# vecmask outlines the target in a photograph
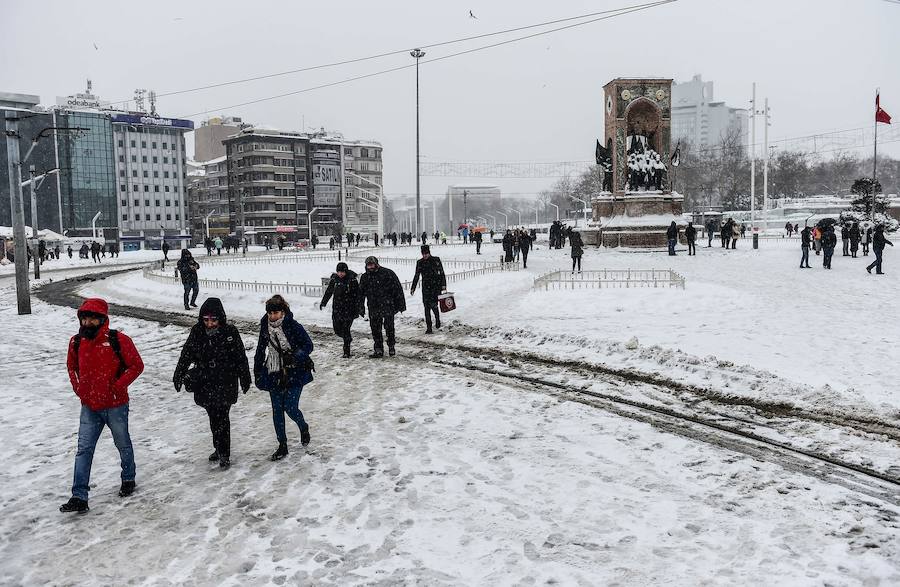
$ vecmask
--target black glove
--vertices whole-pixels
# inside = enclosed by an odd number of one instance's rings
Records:
[[[319,306],[320,311],[324,310],[325,304],[321,304],[321,302]]]
[[[180,392],[183,384],[182,378],[178,377],[180,378],[175,378],[173,381],[175,388],[176,392]]]

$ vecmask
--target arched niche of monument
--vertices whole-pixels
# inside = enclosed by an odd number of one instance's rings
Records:
[[[625,111],[626,129],[626,153],[636,149],[644,150],[651,149],[658,153],[662,152],[662,139],[660,131],[661,111],[656,103],[644,97],[639,97],[626,107]],[[635,138],[639,141],[640,145],[632,145]]]

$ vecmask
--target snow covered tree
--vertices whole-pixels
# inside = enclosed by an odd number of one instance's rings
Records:
[[[851,207],[840,214],[840,222],[863,222],[872,219],[876,225],[884,225],[886,232],[895,232],[900,225],[897,220],[887,215],[886,211],[890,199],[882,193],[882,186],[878,181],[867,177],[856,179],[849,190],[855,196],[851,201]]]

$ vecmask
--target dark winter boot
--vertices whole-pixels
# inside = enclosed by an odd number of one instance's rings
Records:
[[[213,453],[209,455],[208,460],[211,462],[215,462],[221,460],[217,451],[214,451]]]
[[[123,481],[120,488],[118,495],[121,497],[126,497],[131,495],[135,492],[136,485],[135,480],[129,481]]]
[[[301,429],[300,434],[301,432],[301,442],[302,446],[308,446],[311,440],[311,437],[308,425],[305,429]]]
[[[350,348],[350,341],[344,340],[343,345],[343,352],[342,357],[345,358],[349,358],[351,357]]]
[[[389,356],[393,357],[397,354],[396,353],[395,347],[391,346],[390,348],[389,346],[388,352]]]
[[[73,497],[67,502],[61,506],[60,505],[59,511],[65,513],[75,512],[76,513],[84,513],[89,511],[88,502],[77,497]]]
[[[369,358],[383,358],[384,354],[383,350],[378,349],[373,352],[373,353],[369,355]]]
[[[282,459],[287,456],[288,452],[287,443],[279,443],[278,449],[271,455],[270,460],[277,461]]]
[[[230,461],[229,457],[221,457],[219,460],[219,465],[221,469],[226,469],[230,468]]]

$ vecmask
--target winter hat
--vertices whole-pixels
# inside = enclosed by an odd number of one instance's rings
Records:
[[[426,244],[427,245],[423,245],[420,247],[422,255],[423,254],[430,254],[430,246]]]
[[[199,321],[202,321],[205,316],[212,316],[218,319],[220,323],[226,323],[226,315],[224,308],[220,299],[215,297],[210,297],[205,300],[201,306],[199,314]]]
[[[368,256],[365,260],[365,265],[367,266],[371,264],[373,264],[377,266],[379,265],[378,259],[374,256]]]
[[[289,305],[286,301],[282,296],[275,294],[268,300],[266,302],[265,308],[267,313],[269,312],[278,311],[289,312]]]
[[[187,249],[182,249],[181,254],[181,259],[193,257],[192,256],[191,252]]]
[[[347,272],[348,270],[348,265],[344,262],[339,262],[336,267],[336,272]]]
[[[79,320],[86,316],[96,316],[104,320],[108,318],[108,305],[105,300],[98,298],[88,298],[82,304],[77,313]]]

